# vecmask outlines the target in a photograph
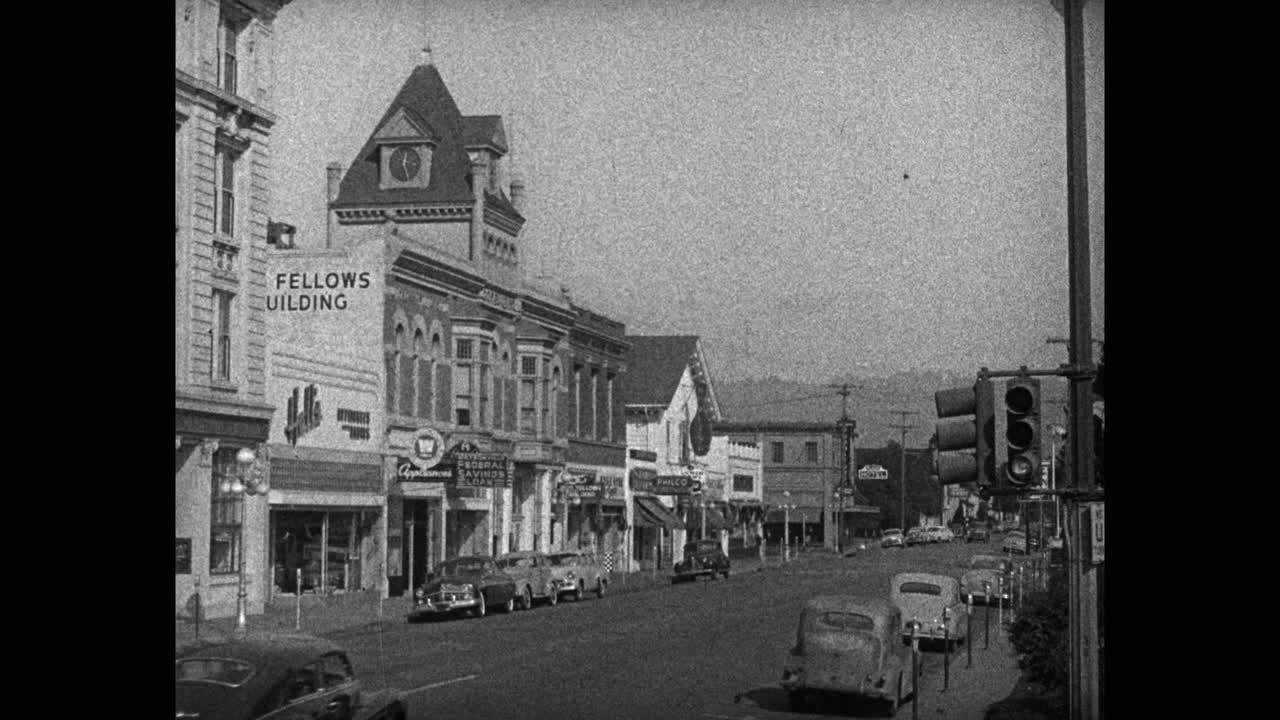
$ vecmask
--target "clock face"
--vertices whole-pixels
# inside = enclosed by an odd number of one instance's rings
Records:
[[[407,181],[416,177],[421,167],[421,158],[415,149],[407,147],[400,147],[393,151],[389,160],[389,168],[392,175],[397,181]]]

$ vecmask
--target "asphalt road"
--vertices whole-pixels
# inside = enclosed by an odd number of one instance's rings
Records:
[[[887,597],[890,577],[905,570],[957,575],[971,554],[998,551],[998,538],[989,543],[957,543],[884,550],[875,546],[850,559],[818,554],[784,567],[734,575],[730,578],[660,586],[629,594],[586,599],[506,614],[490,612],[487,617],[389,623],[379,632],[370,627],[332,635],[348,649],[367,688],[396,687],[407,693],[410,718],[681,718],[884,717],[883,704],[811,708],[807,714],[791,714],[778,683],[804,600],[817,594],[848,594]],[[942,654],[938,651],[924,653],[922,690],[941,682]],[[952,654],[951,672],[965,660],[963,647]],[[1012,686],[1017,677],[994,678],[996,686]],[[905,706],[897,716],[911,718],[911,709]]]

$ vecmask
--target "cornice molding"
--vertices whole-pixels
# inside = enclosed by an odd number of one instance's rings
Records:
[[[229,93],[213,84],[199,79],[175,67],[177,91],[190,93],[205,106],[217,110],[221,107],[225,109],[232,108],[245,115],[247,122],[242,124],[265,133],[277,122],[277,115],[241,97]]]

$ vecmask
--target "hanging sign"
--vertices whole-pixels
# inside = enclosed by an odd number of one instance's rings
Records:
[[[858,480],[886,480],[890,477],[888,471],[883,467],[879,465],[866,465],[858,470],[857,474]]]
[[[414,435],[410,455],[408,459],[417,469],[426,470],[433,468],[442,460],[445,452],[445,440],[441,433],[433,428],[427,427],[418,430]]]

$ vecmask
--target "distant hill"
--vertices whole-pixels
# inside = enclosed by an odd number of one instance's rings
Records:
[[[871,378],[837,378],[826,384],[801,383],[775,377],[740,380],[716,381],[714,389],[724,420],[739,422],[771,420],[818,422],[835,422],[841,415],[842,399],[836,390],[841,383],[849,383],[848,413],[857,423],[856,447],[884,447],[889,441],[902,442],[900,431],[889,426],[903,424],[917,426],[907,432],[905,445],[909,448],[927,447],[936,422],[934,395],[938,390],[973,385],[976,371],[966,375],[929,371],[900,372],[887,377]],[[1051,378],[1043,380],[1042,399],[1046,421],[1061,422],[1061,405],[1051,401],[1063,397],[1058,380]],[[905,418],[894,410],[912,411]]]

